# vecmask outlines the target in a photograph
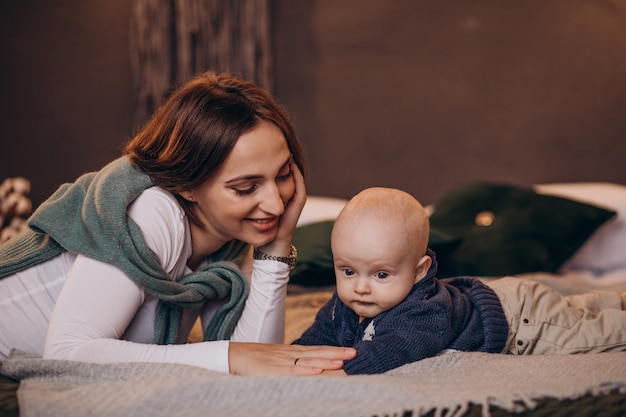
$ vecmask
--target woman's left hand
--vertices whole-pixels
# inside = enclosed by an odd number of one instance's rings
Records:
[[[229,342],[229,373],[239,375],[256,375],[329,376],[346,375],[341,370],[345,361],[353,359],[357,353],[354,348],[327,346],[311,346],[255,343],[235,342]]]

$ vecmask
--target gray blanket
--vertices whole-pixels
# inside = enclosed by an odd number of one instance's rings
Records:
[[[538,399],[553,398],[559,400],[578,398],[588,394],[597,395],[615,391],[626,394],[626,352],[597,354],[546,356],[518,356],[478,353],[450,353],[404,366],[381,375],[338,377],[244,377],[218,373],[186,365],[133,363],[101,365],[69,361],[45,360],[18,355],[0,362],[0,373],[21,381],[18,394],[21,417],[73,417],[148,416],[155,417],[190,416],[320,417],[335,416],[401,416],[409,411],[415,417],[434,411],[437,417],[459,417],[472,405],[482,405],[484,415],[488,416],[490,404],[512,412],[534,407]],[[558,276],[547,274],[533,274],[525,277],[539,280],[566,294],[599,289],[626,292],[626,270],[600,280],[583,273]],[[313,297],[309,321],[320,306],[319,297]]]
[[[486,416],[490,404],[511,411],[532,407],[539,398],[574,399],[587,394],[600,394],[616,390],[626,394],[626,352],[579,355],[539,356],[515,356],[479,353],[449,353],[405,366],[381,375],[340,377],[243,377],[217,373],[186,365],[133,363],[104,365],[67,361],[57,361],[13,356],[0,364],[3,374],[22,381],[18,394],[21,415],[29,417],[116,416],[205,416],[212,415],[272,417],[283,416],[366,416],[401,415],[409,410],[418,417],[434,410],[438,416],[459,416],[472,404],[482,405]]]

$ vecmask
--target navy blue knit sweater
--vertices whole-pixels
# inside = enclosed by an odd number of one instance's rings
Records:
[[[500,353],[504,348],[508,332],[508,324],[499,300],[493,291],[476,278],[465,277],[443,280],[435,278],[437,266],[434,254],[429,251],[433,261],[427,275],[415,285],[405,300],[397,306],[371,319],[366,319],[359,323],[359,317],[334,294],[332,298],[318,313],[314,323],[294,344],[309,345],[326,345],[355,347],[358,351],[356,358],[345,363],[344,371],[349,374],[370,374],[381,373],[405,364],[434,356],[448,349]]]

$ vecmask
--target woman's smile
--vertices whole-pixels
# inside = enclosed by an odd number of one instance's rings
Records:
[[[279,217],[275,216],[274,217],[261,219],[255,219],[249,218],[245,219],[253,228],[260,232],[266,232],[272,230],[276,228],[278,224]]]

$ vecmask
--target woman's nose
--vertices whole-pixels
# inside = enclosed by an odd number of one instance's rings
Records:
[[[275,185],[269,185],[266,189],[262,196],[262,200],[260,201],[259,206],[264,212],[274,215],[279,216],[283,214],[285,206],[283,201],[282,201],[279,188]]]

